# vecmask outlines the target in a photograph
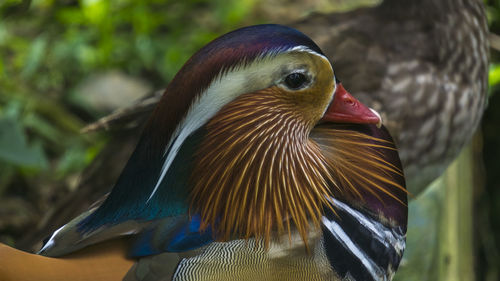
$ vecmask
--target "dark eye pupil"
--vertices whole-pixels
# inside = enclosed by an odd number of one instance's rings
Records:
[[[287,86],[288,87],[292,89],[297,89],[303,86],[307,81],[307,79],[305,75],[301,73],[290,73],[285,79],[285,83]]]

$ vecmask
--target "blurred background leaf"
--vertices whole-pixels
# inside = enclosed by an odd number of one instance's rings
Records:
[[[20,166],[40,168],[46,168],[47,164],[47,161],[39,142],[28,146],[26,137],[19,122],[14,119],[0,119],[0,159],[5,162],[13,165]]]

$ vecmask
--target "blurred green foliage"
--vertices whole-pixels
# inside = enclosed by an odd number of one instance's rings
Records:
[[[71,94],[83,79],[93,74],[112,69],[118,69],[132,76],[143,78],[157,88],[163,87],[192,53],[219,34],[241,25],[252,9],[255,0],[212,1],[208,0],[171,1],[149,0],[61,0],[1,0],[0,8],[0,192],[18,177],[23,178],[62,179],[70,174],[80,171],[91,161],[105,141],[105,137],[101,135],[81,135],[78,130],[86,123],[95,119],[94,112],[90,112],[75,100],[71,98]]]
[[[489,78],[489,83],[490,87],[492,87],[500,83],[500,64],[493,63],[490,65]],[[491,91],[490,93],[492,93]]]
[[[487,13],[490,30],[494,33],[498,33],[500,30],[500,0],[484,0],[487,8]],[[491,54],[491,62],[489,75],[490,95],[496,91],[494,91],[500,83],[500,57],[498,51],[493,51]]]
[[[490,31],[495,34],[499,34],[500,28],[500,0],[484,0],[486,7],[488,20]],[[492,50],[491,55],[491,62],[489,76],[490,94],[494,93],[493,89],[500,84],[500,53],[496,50]]]

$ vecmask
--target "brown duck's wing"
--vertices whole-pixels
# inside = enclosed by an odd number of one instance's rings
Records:
[[[127,239],[119,239],[92,246],[62,258],[50,258],[21,251],[0,243],[0,280],[5,281],[59,281],[68,280],[77,281],[98,280],[107,281],[122,280],[125,275],[134,263],[134,260],[126,259]]]

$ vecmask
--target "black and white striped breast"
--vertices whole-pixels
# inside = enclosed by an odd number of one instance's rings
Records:
[[[345,280],[367,281],[376,280],[391,280],[399,265],[405,246],[405,238],[406,230],[402,227],[390,227],[383,224],[376,220],[372,217],[359,211],[336,199],[332,199],[335,211],[327,210],[322,219],[323,245],[330,264],[336,274]]]

